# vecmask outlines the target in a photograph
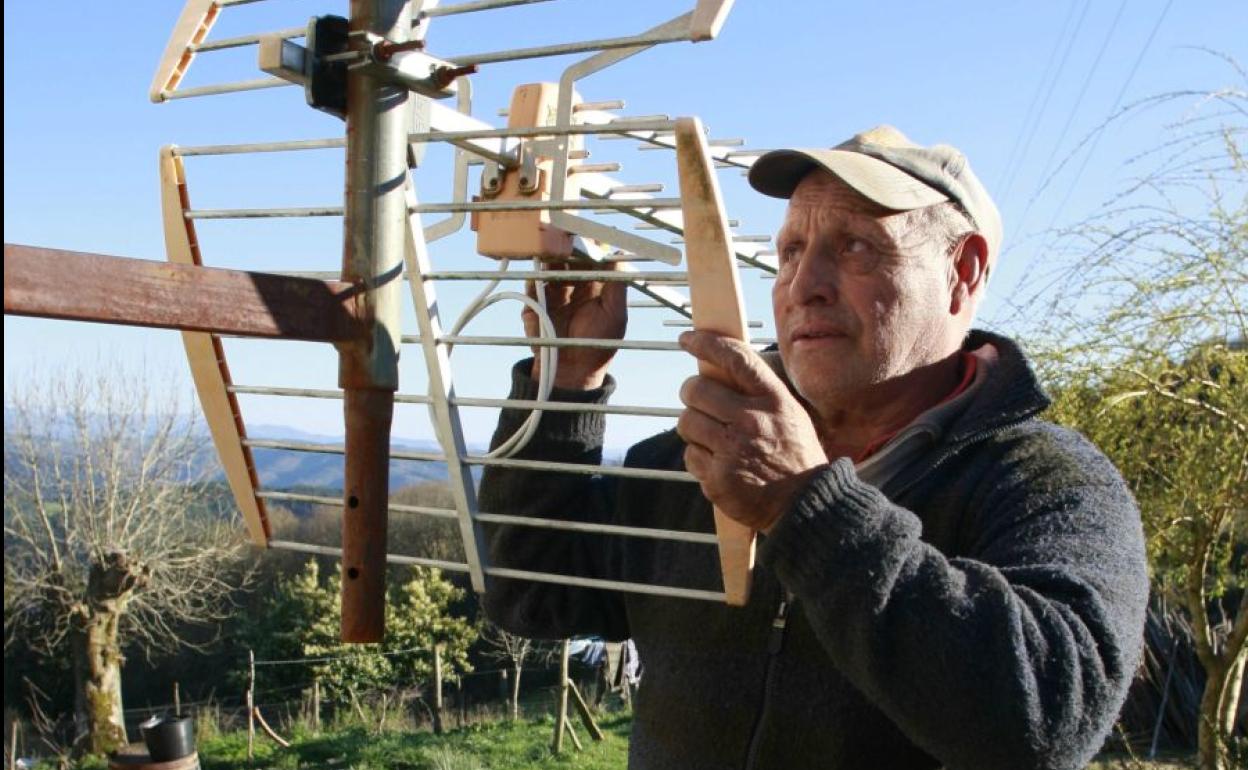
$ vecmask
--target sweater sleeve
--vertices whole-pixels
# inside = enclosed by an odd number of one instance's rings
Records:
[[[1037,461],[1034,446],[1017,454],[1031,456],[1030,462],[1001,462],[1001,473],[985,473],[960,521],[964,553],[952,558],[921,539],[924,523],[912,512],[889,501],[879,490],[859,480],[848,460],[839,460],[818,473],[766,541],[760,555],[798,600],[835,666],[915,743],[950,768],[1082,768],[1099,747],[1117,715],[1138,661],[1148,585],[1138,509],[1114,468],[1080,438],[1062,461]]]
[[[488,577],[483,605],[487,615],[502,627],[524,637],[557,639],[579,634],[597,634],[613,640],[629,637],[621,599],[617,593],[524,579]],[[596,522],[609,520],[614,498],[612,481],[595,475],[487,466],[482,478],[479,501],[481,512],[517,516]],[[612,539],[601,535],[529,526],[506,524],[486,527],[490,565],[499,567],[599,579],[612,577]],[[605,419],[601,413],[544,411],[534,437],[513,457],[577,464],[600,464]],[[610,376],[601,388],[585,391],[555,389],[550,400],[581,403],[604,403],[615,387]],[[515,365],[510,399],[536,399],[536,383],[528,376],[531,358]],[[529,410],[504,409],[490,446],[497,446],[521,428]]]

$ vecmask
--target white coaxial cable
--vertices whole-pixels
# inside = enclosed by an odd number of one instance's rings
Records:
[[[521,292],[509,291],[494,293],[509,265],[510,259],[501,259],[499,267],[500,276],[491,280],[486,286],[468,305],[453,325],[450,336],[458,336],[464,327],[489,306],[504,300],[513,300],[521,302],[534,312],[538,320],[541,337],[553,339],[558,336],[547,311],[545,300],[545,281],[536,281],[537,300]],[[486,454],[486,458],[510,457],[525,447],[536,431],[543,411],[540,407],[533,409],[520,428],[508,438]],[[537,402],[548,401],[553,386],[557,363],[557,350],[549,346],[539,346],[537,354],[540,363]],[[448,345],[448,355],[454,349]]]

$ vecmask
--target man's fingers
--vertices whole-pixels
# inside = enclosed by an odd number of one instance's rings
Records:
[[[689,408],[703,412],[721,423],[731,423],[735,417],[750,407],[747,397],[731,387],[706,376],[696,375],[685,380],[679,391],[679,398]]]
[[[724,423],[696,409],[686,409],[678,420],[676,428],[678,435],[688,444],[698,445],[712,451],[723,446],[729,438],[726,434],[727,428]]]
[[[753,396],[766,395],[783,387],[772,370],[748,344],[716,333],[694,330],[681,334],[679,340],[682,347],[697,358],[714,366],[728,378],[733,386],[743,394]]]
[[[701,482],[709,475],[713,461],[713,456],[708,450],[695,444],[687,444],[684,453],[685,469]]]
[[[604,308],[612,318],[627,318],[627,299],[628,285],[622,281],[605,282],[602,291],[602,303]]]

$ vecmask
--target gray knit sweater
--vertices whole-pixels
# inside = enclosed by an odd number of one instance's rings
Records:
[[[924,431],[926,442],[916,453],[911,431],[902,469],[872,486],[843,458],[819,471],[761,545],[751,598],[746,607],[503,579],[489,580],[484,607],[495,621],[521,635],[549,638],[586,634],[635,639],[645,671],[635,707],[629,766],[636,770],[722,768],[1010,769],[1082,767],[1099,747],[1117,714],[1138,660],[1148,585],[1139,512],[1119,475],[1106,458],[1079,435],[1036,418],[1048,403],[1016,345],[1003,338],[974,331],[967,346],[995,345],[1000,360],[945,423]],[[489,468],[482,482],[481,509],[492,512],[601,521],[647,527],[714,531],[710,506],[694,484]],[[717,554],[712,546],[506,526],[488,530],[493,565],[720,591]],[[547,412],[538,435],[520,456],[594,464],[601,458],[602,416]],[[625,462],[631,466],[681,470],[683,446],[673,431],[633,446]],[[514,372],[513,397],[532,398],[535,390],[523,362]],[[564,400],[604,401],[613,387],[558,394]],[[514,432],[525,413],[506,411],[495,441]]]

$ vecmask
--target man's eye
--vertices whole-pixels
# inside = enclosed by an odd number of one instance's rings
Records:
[[[780,251],[780,261],[784,263],[792,261],[798,258],[799,254],[799,249],[794,245],[785,245]]]
[[[859,238],[848,238],[843,245],[839,259],[839,263],[847,273],[857,275],[864,275],[874,270],[879,260],[879,254],[869,241]]]

